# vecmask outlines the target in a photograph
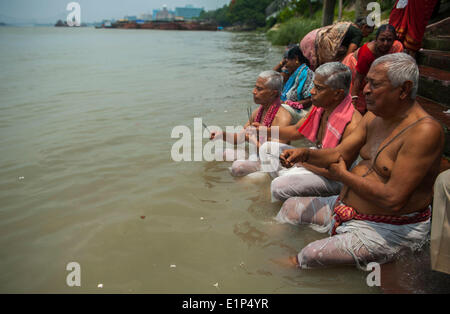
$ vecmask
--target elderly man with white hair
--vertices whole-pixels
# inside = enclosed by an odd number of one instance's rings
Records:
[[[215,140],[220,138],[232,144],[236,145],[241,144],[247,141],[256,146],[255,149],[250,149],[250,154],[249,159],[238,160],[245,154],[236,154],[238,150],[225,150],[224,154],[225,160],[230,161],[236,159],[231,168],[231,173],[238,176],[243,169],[251,169],[251,173],[259,169],[259,162],[256,153],[261,143],[264,139],[256,136],[256,132],[249,131],[251,129],[256,130],[253,128],[249,128],[254,121],[268,127],[281,127],[290,125],[292,118],[291,114],[281,106],[281,102],[280,98],[283,87],[283,78],[280,73],[272,70],[261,72],[257,79],[252,93],[254,102],[260,106],[252,112],[248,120],[244,126],[244,130],[239,133],[211,132],[210,140]]]
[[[369,112],[364,116],[356,129],[335,148],[316,150],[306,148],[290,149],[283,152],[280,157],[283,164],[288,167],[298,163],[320,167],[327,171],[330,177],[343,183],[343,187],[339,196],[325,197],[294,197],[286,200],[277,216],[277,221],[295,224],[312,224],[331,235],[327,238],[310,243],[295,257],[289,259],[301,268],[311,268],[332,265],[353,264],[362,265],[372,262],[384,263],[390,261],[405,250],[416,250],[427,242],[430,229],[431,203],[433,196],[433,184],[439,172],[440,158],[443,149],[444,135],[441,125],[426,112],[415,99],[418,87],[419,71],[414,59],[405,53],[395,53],[378,58],[370,67],[364,92]],[[349,172],[348,165],[359,155],[362,160]]]
[[[308,139],[315,148],[334,148],[356,128],[361,119],[361,115],[352,104],[349,90],[352,75],[348,67],[338,62],[331,62],[322,65],[315,70],[314,87],[310,90],[313,105],[307,117],[301,120],[295,125],[279,128],[279,139],[286,141],[297,140],[303,138]],[[263,144],[260,148],[259,152],[262,163],[261,167],[262,171],[267,172],[274,178],[271,184],[272,200],[284,200],[294,196],[326,196],[339,194],[342,184],[327,177],[327,172],[317,167],[301,166],[296,166],[289,169],[281,166],[278,157],[282,151],[295,147],[279,142],[270,141]],[[271,135],[271,128],[267,128],[267,133]],[[260,130],[264,127],[254,123]]]

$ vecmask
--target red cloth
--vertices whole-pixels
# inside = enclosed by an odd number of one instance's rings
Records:
[[[405,48],[413,51],[417,51],[420,49],[426,26],[432,14],[437,1],[438,0],[409,0],[407,6],[401,9],[396,9],[399,0],[397,0],[390,14],[389,23],[395,27],[399,41],[402,41]]]
[[[342,62],[345,65],[349,67],[352,73],[352,83],[350,89],[352,91],[353,84],[356,78],[356,76],[358,61],[360,63],[359,67],[363,69],[369,69],[374,60],[369,60],[371,59],[367,57],[365,61],[360,61],[359,54],[363,47],[365,46],[367,47],[363,48],[368,50],[367,54],[371,53],[366,45],[364,45],[356,51],[358,52],[347,55]],[[358,93],[358,99],[355,105],[356,109],[363,114],[366,112],[366,107],[365,98],[363,94],[363,89],[366,84],[365,77],[361,83],[360,90]],[[391,48],[388,53],[397,53],[403,51],[403,46],[401,42],[397,40],[395,40]],[[361,63],[366,61],[366,64]],[[358,55],[358,60],[356,56],[356,55]]]
[[[287,105],[295,109],[296,109],[300,110],[304,108],[302,103],[301,105],[300,102],[296,102],[289,100],[288,100],[284,103]]]
[[[338,196],[334,208],[334,218],[335,222],[332,230],[331,235],[335,235],[337,227],[339,226],[344,222],[354,219],[358,220],[362,220],[380,223],[384,223],[396,225],[400,225],[416,223],[428,220],[431,216],[431,211],[430,206],[426,207],[419,212],[412,216],[398,216],[376,215],[359,214],[353,207],[343,204]]]
[[[328,119],[324,136],[322,140],[322,148],[332,148],[338,145],[344,132],[345,128],[352,118],[355,109],[351,101],[351,96],[347,95],[345,99],[340,103],[330,115]],[[299,127],[298,131],[312,142],[316,142],[318,130],[320,125],[320,121],[325,109],[314,106],[303,124]]]
[[[375,59],[375,56],[368,47],[368,44],[364,44],[359,50],[358,55],[358,60],[356,66],[356,68],[357,72],[365,76],[368,72],[370,68],[371,65]]]

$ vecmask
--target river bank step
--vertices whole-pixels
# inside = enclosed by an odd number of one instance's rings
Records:
[[[440,272],[431,270],[430,247],[428,243],[421,251],[410,254],[391,263],[381,265],[381,290],[383,294],[440,294],[447,293],[450,285],[450,275]]]
[[[430,99],[425,98],[421,96],[417,96],[416,100],[417,100],[422,107],[426,111],[437,120],[441,123],[444,129],[445,135],[445,145],[442,159],[441,161],[440,172],[450,169],[450,161],[449,163],[450,157],[450,114],[443,113],[449,108]]]
[[[417,63],[428,67],[432,67],[450,72],[450,51],[445,51],[425,49],[421,49],[418,53],[417,58]]]
[[[419,88],[418,93],[419,95],[432,100],[446,106],[448,110],[450,107],[450,72],[436,68],[422,65],[420,65],[419,68],[420,73],[419,82]]]
[[[448,35],[439,35],[435,37],[425,38],[423,41],[422,45],[424,49],[437,50],[446,51],[450,51],[450,36]]]

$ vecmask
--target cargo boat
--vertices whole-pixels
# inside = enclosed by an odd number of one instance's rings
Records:
[[[147,29],[170,30],[189,30],[214,31],[218,30],[217,25],[205,22],[189,21],[119,21],[111,24],[111,27],[107,28],[132,29]]]

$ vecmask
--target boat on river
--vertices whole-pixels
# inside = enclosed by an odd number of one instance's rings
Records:
[[[216,31],[218,28],[216,24],[206,22],[192,21],[118,21],[113,23],[107,28],[132,29],[148,29],[171,30],[187,30]]]

